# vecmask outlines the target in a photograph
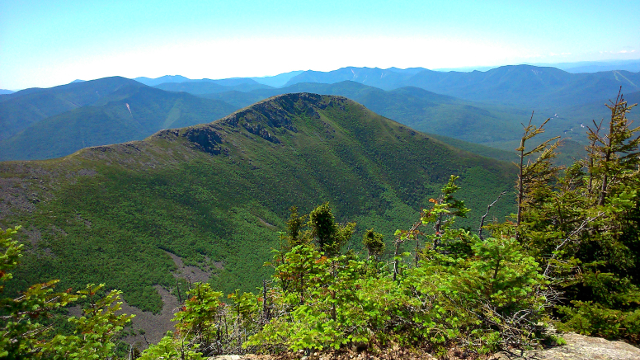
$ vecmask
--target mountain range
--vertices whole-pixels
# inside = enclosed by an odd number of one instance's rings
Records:
[[[570,73],[556,68],[524,65],[498,67],[484,72],[445,72],[416,68],[406,69],[344,68],[328,72],[306,71],[292,77],[282,89],[259,89],[251,91],[228,89],[227,95],[217,89],[208,94],[188,82],[183,82],[180,90],[207,97],[222,99],[237,106],[245,106],[255,101],[278,94],[297,90],[293,85],[304,83],[323,84],[334,84],[345,81],[351,81],[389,91],[404,87],[413,87],[474,102],[477,107],[484,107],[488,105],[498,105],[527,112],[535,111],[545,117],[558,117],[562,125],[558,125],[560,131],[566,130],[595,118],[606,115],[606,108],[601,105],[616,96],[621,86],[624,94],[629,94],[640,90],[640,73],[616,70],[593,73]],[[600,109],[595,113],[574,115],[574,110],[579,107],[588,107],[595,103]],[[301,85],[305,91],[313,91],[309,85]],[[224,94],[217,98],[213,93]],[[320,86],[314,85],[320,90],[324,89]],[[350,96],[346,93],[340,95]]]
[[[603,61],[589,61],[569,63],[551,64],[547,64],[546,66],[556,67],[572,73],[590,73],[606,71],[621,70],[632,72],[640,72],[640,60],[636,59],[637,60],[625,60]]]
[[[402,72],[391,70],[360,68],[357,72],[352,68],[346,68],[324,73],[314,72],[305,72],[292,78],[286,85],[309,81],[324,83],[333,83],[346,80],[354,81],[388,90],[409,86],[417,87],[437,93],[474,101],[480,101],[518,107],[546,110],[569,103],[581,102],[585,103],[615,97],[620,86],[624,87],[625,92],[640,91],[640,73],[633,73],[625,71],[611,71],[589,74],[573,74],[554,68],[545,68],[526,65],[500,67],[483,72],[475,71],[470,73],[458,72],[441,72],[429,70],[409,69]]]
[[[436,72],[420,68],[396,69],[345,68],[330,72],[293,72],[270,78],[281,82],[288,78],[288,87],[275,88],[248,78],[190,80],[181,76],[168,76],[155,79],[137,78],[149,84],[155,84],[156,92],[137,81],[116,77],[74,83],[47,89],[34,88],[0,96],[0,160],[41,159],[63,156],[85,147],[142,139],[163,128],[192,125],[223,117],[238,109],[275,95],[296,92],[305,92],[345,96],[361,103],[375,112],[421,131],[506,150],[517,147],[522,122],[527,121],[532,109],[536,111],[535,122],[551,116],[546,136],[563,135],[580,145],[586,142],[584,126],[607,116],[606,101],[614,97],[622,83],[624,89],[637,89],[639,74],[614,71],[591,74],[572,74],[556,69],[521,65],[498,68],[482,73]],[[457,143],[466,148],[488,155],[496,152],[485,148]],[[392,90],[384,90],[365,83],[371,83]],[[197,100],[184,92],[206,99]],[[298,82],[310,79],[318,82]],[[420,85],[398,87],[407,84]]]
[[[216,83],[223,86],[233,86],[245,83],[250,84],[258,83],[272,87],[280,87],[284,86],[288,80],[304,71],[292,71],[272,76],[244,78],[233,78],[217,80],[206,79],[190,79],[183,76],[177,75],[172,76],[168,75],[156,78],[140,77],[133,79],[148,86],[156,86],[162,84],[174,83],[195,82]]]
[[[187,92],[198,95],[199,94],[203,94],[216,93],[228,91],[238,91],[245,92],[260,89],[270,89],[271,87],[257,82],[251,79],[238,79],[238,81],[230,82],[207,80],[201,80],[178,83],[164,83],[155,86],[156,88],[169,91]],[[231,81],[236,79],[227,79]]]
[[[347,67],[328,72],[312,71],[293,72],[282,75],[290,78],[283,86],[285,88],[298,83],[322,83],[331,84],[347,81],[351,81],[386,90],[392,90],[403,87],[417,87],[426,90],[467,100],[498,104],[541,111],[549,111],[569,105],[587,104],[594,101],[600,102],[615,96],[621,85],[625,93],[640,91],[640,73],[623,70],[610,70],[591,73],[581,73],[569,72],[552,67],[544,67],[528,65],[513,65],[493,68],[483,72],[435,71],[422,68],[410,68],[406,69],[390,68],[386,69]],[[211,86],[210,90],[204,87],[206,83],[227,86],[226,91],[237,90],[243,92],[251,91],[250,84],[257,88],[257,84],[268,85],[253,78],[242,78],[224,79],[233,83],[206,79],[192,80],[182,77],[170,78],[165,77],[154,80],[153,86],[159,86],[165,90],[184,91],[196,94],[209,94],[223,92],[224,88]],[[627,62],[624,67],[630,69],[635,62]],[[615,67],[614,63],[603,63],[603,66]],[[244,83],[245,88],[230,88]],[[154,83],[166,80],[164,85]]]
[[[523,118],[528,115],[521,111],[478,104],[432,93],[416,88],[409,88],[387,91],[353,82],[346,82],[335,84],[298,84],[285,88],[263,88],[245,92],[235,90],[203,95],[199,98],[185,93],[163,91],[121,78],[107,78],[77,84],[72,88],[81,93],[91,92],[104,83],[113,84],[120,83],[121,87],[96,100],[87,106],[60,113],[67,108],[59,106],[62,91],[68,91],[68,86],[38,90],[39,113],[47,111],[54,116],[43,119],[33,114],[27,122],[32,124],[25,129],[7,128],[7,133],[15,135],[0,141],[0,160],[44,159],[66,155],[85,147],[141,139],[163,128],[184,126],[211,121],[229,114],[235,110],[272,96],[293,92],[307,92],[346,96],[362,103],[379,113],[419,130],[479,143],[512,139],[520,129],[508,120],[517,117]],[[0,109],[8,110],[21,107],[30,100],[28,95],[14,97],[0,104]],[[500,137],[495,133],[482,137],[476,130],[486,133],[482,123],[496,125],[505,130]],[[167,83],[162,85],[178,85],[197,95],[201,82],[183,83]],[[469,126],[461,127],[449,126],[457,121],[463,121]],[[45,100],[56,106],[47,109]],[[206,85],[224,87],[209,81]],[[20,112],[14,112],[14,117],[19,117]],[[232,83],[235,87],[244,84]]]
[[[516,178],[513,151],[532,110],[536,110],[534,122],[553,117],[544,136],[564,135],[566,159],[583,152],[586,126],[607,116],[606,102],[623,89],[630,104],[640,101],[640,74],[619,70],[577,75],[554,68],[523,65],[497,68],[483,72],[437,72],[421,68],[403,69],[344,68],[331,72],[297,71],[271,77],[191,80],[181,76],[129,79],[118,77],[81,81],[46,89],[36,88],[0,95],[0,161],[0,178],[0,228],[24,224],[21,239],[27,249],[22,266],[7,291],[15,292],[29,284],[55,278],[63,279],[60,286],[79,288],[88,283],[106,283],[108,288],[122,288],[127,305],[158,314],[171,296],[182,296],[193,280],[209,281],[220,291],[253,290],[272,271],[262,265],[280,245],[279,231],[284,229],[291,206],[299,206],[301,214],[328,200],[340,222],[356,221],[359,227],[347,247],[361,252],[360,234],[371,227],[384,234],[386,243],[391,243],[395,229],[410,226],[451,175],[460,175],[461,195],[473,212],[459,224],[474,230],[488,205],[504,190],[508,193],[492,209],[489,217],[501,219],[514,211],[513,185]],[[638,120],[637,111],[629,116]]]
[[[359,225],[347,248],[362,251],[361,235],[364,230],[374,228],[390,243],[396,228],[410,226],[451,175],[460,175],[460,195],[474,211],[461,224],[475,229],[487,207],[501,192],[513,189],[516,169],[513,165],[466,152],[383,117],[344,97],[297,93],[272,97],[211,123],[160,131],[141,141],[86,148],[65,157],[42,161],[0,161],[0,226],[24,225],[21,238],[27,250],[13,282],[5,291],[14,292],[24,285],[52,278],[61,278],[60,288],[79,288],[88,283],[106,283],[107,287],[123,289],[127,305],[156,313],[161,311],[164,297],[176,295],[188,288],[193,274],[202,274],[221,292],[254,290],[272,271],[262,265],[279,246],[278,232],[284,228],[291,206],[298,206],[303,213],[328,200],[339,222],[354,221]],[[502,218],[513,211],[513,196],[507,195],[493,208],[489,217]],[[179,272],[182,264],[191,269],[186,275]]]
[[[521,128],[520,124],[512,120],[518,118],[523,119],[530,115],[525,111],[518,109],[472,102],[438,94],[415,87],[405,87],[387,91],[374,87],[351,81],[344,81],[337,83],[299,83],[279,89],[264,89],[247,92],[228,92],[200,95],[204,97],[221,100],[239,107],[243,107],[260,100],[279,94],[301,92],[309,92],[327,95],[338,95],[347,97],[360,103],[375,112],[420,131],[441,135],[479,144],[490,142],[491,143],[516,139]]]

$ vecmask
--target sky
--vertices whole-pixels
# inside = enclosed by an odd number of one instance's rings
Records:
[[[601,1],[583,0],[491,1],[429,1],[269,0],[182,1],[0,0],[0,89],[16,90],[31,87],[48,87],[68,83],[76,79],[88,80],[110,76],[138,77],[143,76],[154,78],[165,75],[180,75],[195,79],[255,76],[269,76],[296,70],[330,71],[346,66],[390,68],[424,67],[429,69],[538,63],[555,63],[620,59],[640,59],[640,0]]]

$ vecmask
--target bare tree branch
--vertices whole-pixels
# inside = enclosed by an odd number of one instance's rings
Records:
[[[482,231],[484,224],[485,219],[489,212],[492,206],[494,206],[506,192],[507,191],[503,191],[492,203],[488,205],[486,213],[481,217],[481,220],[478,231],[478,235],[481,240],[485,240],[484,239],[482,235]]]

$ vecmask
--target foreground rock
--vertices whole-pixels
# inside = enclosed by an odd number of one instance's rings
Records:
[[[631,345],[621,341],[609,341],[605,339],[580,335],[573,333],[568,333],[561,336],[567,341],[566,345],[537,350],[527,351],[523,353],[502,353],[491,356],[488,360],[618,360],[640,360],[640,348]],[[337,354],[321,354],[306,356],[299,354],[290,354],[281,356],[251,355],[228,355],[209,358],[213,360],[284,360],[294,359],[317,360],[348,360],[365,359],[369,360],[404,359],[426,359],[433,358],[428,355],[421,355],[408,353],[398,349],[387,354],[375,354],[349,352]],[[449,359],[465,359],[461,354],[450,354]]]
[[[529,359],[544,360],[566,359],[577,360],[636,360],[640,359],[640,349],[622,341],[611,341],[601,338],[584,336],[573,333],[566,333],[561,336],[566,340],[567,344],[563,346],[558,346],[546,349],[526,352],[522,355],[516,354],[500,354],[492,359],[501,360]]]

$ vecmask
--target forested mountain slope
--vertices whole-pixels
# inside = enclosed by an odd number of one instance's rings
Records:
[[[253,290],[271,271],[262,265],[270,256],[271,249],[278,246],[278,231],[283,230],[289,207],[297,205],[303,213],[328,200],[339,221],[357,221],[359,233],[371,227],[385,234],[389,243],[396,228],[415,222],[420,208],[429,203],[452,174],[461,175],[462,196],[473,210],[466,224],[475,229],[488,204],[502,191],[512,189],[515,175],[513,165],[488,159],[460,150],[380,116],[345,98],[302,93],[278,96],[244,109],[212,123],[173,130],[163,130],[142,141],[84,149],[64,158],[42,161],[0,163],[0,225],[4,228],[22,224],[27,253],[12,285],[7,291],[15,291],[24,285],[54,278],[63,279],[60,288],[82,287],[88,283],[106,283],[108,288],[122,288],[127,304],[158,312],[163,306],[155,284],[175,292],[178,283],[171,273],[177,269],[172,256],[213,274],[211,281],[220,291]],[[513,212],[513,198],[506,197],[494,209],[497,217]],[[354,237],[348,247],[357,250],[362,246],[359,238]]]
[[[238,108],[219,100],[205,99],[185,93],[168,92],[137,84],[127,85],[87,106],[80,107],[39,121],[10,138],[0,141],[0,160],[20,160],[45,159],[65,156],[85,147],[110,144],[142,139],[162,129],[175,128],[210,122],[224,117]]]
[[[126,86],[133,87],[142,87],[145,86],[133,80],[120,77],[110,77],[84,82],[76,82],[50,88],[32,88],[20,91],[0,97],[0,140],[6,139],[43,119],[63,113],[95,102]]]

